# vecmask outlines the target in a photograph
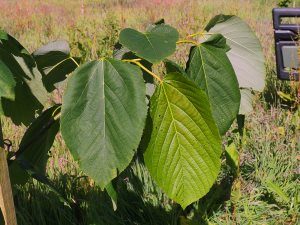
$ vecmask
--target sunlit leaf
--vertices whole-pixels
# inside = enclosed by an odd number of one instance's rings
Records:
[[[202,89],[207,93],[212,110],[213,116],[219,129],[220,134],[223,135],[230,127],[235,118],[238,113],[240,105],[240,97],[239,85],[233,68],[226,54],[227,49],[226,40],[222,35],[218,34],[212,36],[206,41],[197,46],[192,47],[187,65],[187,76],[191,79]]]
[[[151,138],[144,156],[146,165],[149,170],[151,175],[157,183],[165,192],[169,197],[179,203],[183,208],[202,197],[207,193],[213,184],[216,178],[220,168],[221,142],[217,127],[212,116],[209,103],[205,93],[201,90],[192,82],[180,74],[173,73],[166,76],[161,84],[159,85],[151,99],[151,116],[153,123],[153,129]]]
[[[120,43],[136,54],[138,56],[147,60],[152,63],[157,63],[169,56],[175,51],[176,47],[176,42],[179,36],[178,31],[174,28],[168,25],[162,24],[157,25],[144,34],[136,30],[129,28],[122,30],[120,34]]]

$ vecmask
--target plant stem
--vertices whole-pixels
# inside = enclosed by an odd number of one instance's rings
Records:
[[[203,31],[199,31],[201,32],[197,32],[193,34],[188,35],[187,38],[189,38],[194,37],[198,35],[202,36],[209,35],[213,35],[214,33]]]
[[[70,58],[77,66],[78,68],[79,66],[79,65],[73,57],[70,57]]]
[[[176,44],[182,44],[186,43],[193,44],[197,46],[198,44],[198,43],[192,40],[179,40],[181,41],[177,41]]]
[[[137,58],[139,59],[126,59],[122,61],[134,63],[135,64],[145,71],[149,74],[155,78],[161,83],[162,83],[162,79],[157,75],[151,71],[149,70],[139,62],[143,59]]]

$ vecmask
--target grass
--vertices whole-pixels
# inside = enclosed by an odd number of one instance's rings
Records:
[[[115,181],[118,193],[118,209],[114,211],[110,198],[78,170],[78,166],[72,159],[60,135],[58,135],[51,151],[47,171],[50,179],[63,198],[67,199],[68,205],[55,193],[46,186],[31,179],[25,186],[15,186],[14,190],[18,221],[20,225],[82,224],[117,225],[121,224],[132,225],[156,225],[235,224],[299,224],[299,203],[300,195],[299,184],[300,114],[295,109],[295,103],[285,102],[277,95],[278,90],[290,94],[297,98],[299,84],[277,80],[275,72],[272,22],[271,11],[278,1],[272,0],[193,0],[189,1],[179,0],[155,0],[151,1],[137,0],[99,0],[65,1],[51,0],[39,1],[14,0],[10,1],[0,1],[1,14],[0,27],[13,35],[31,51],[50,41],[63,38],[70,42],[73,55],[89,60],[112,55],[112,47],[117,40],[119,31],[126,27],[133,27],[137,29],[145,29],[147,25],[161,18],[178,29],[182,37],[202,29],[211,17],[220,13],[238,15],[249,23],[261,41],[266,59],[267,76],[265,91],[255,99],[254,111],[246,117],[245,133],[240,151],[241,163],[241,175],[234,181],[234,175],[226,163],[224,155],[222,170],[216,183],[208,195],[183,211],[179,206],[166,197],[153,181],[137,155],[128,169],[122,173],[121,178]],[[21,139],[24,127],[15,127],[8,121],[4,121],[4,136],[12,141],[15,148]],[[230,137],[236,145],[240,147],[239,136],[235,131],[238,125],[234,125],[223,140],[225,145]],[[174,59],[184,66],[188,47],[180,46],[175,55]],[[51,95],[51,102],[61,102],[62,89]]]

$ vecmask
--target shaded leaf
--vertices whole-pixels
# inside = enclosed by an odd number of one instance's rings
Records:
[[[81,169],[103,188],[122,171],[128,166],[140,141],[145,123],[147,108],[145,100],[145,86],[140,68],[127,63],[113,59],[106,59],[99,61],[95,61],[89,62],[79,67],[68,80],[68,85],[63,98],[61,125],[61,130],[63,137],[73,156],[79,163]]]
[[[111,198],[114,211],[118,210],[117,209],[117,200],[118,196],[116,191],[111,181],[105,188],[110,198]]]
[[[48,109],[39,116],[29,127],[25,133],[21,141],[17,154],[16,159],[25,160],[32,164],[37,172],[45,176],[46,169],[46,165],[49,157],[48,153],[54,141],[55,137],[59,130],[59,121],[54,120],[54,116],[60,112],[60,106],[56,105]],[[29,177],[27,173],[20,166],[18,162],[15,159],[9,166],[10,173],[11,179],[12,184],[25,184]]]
[[[0,225],[5,225],[5,223],[3,215],[1,208],[0,209]]]
[[[120,34],[120,43],[136,54],[138,56],[147,60],[152,63],[157,63],[161,61],[170,55],[173,54],[176,48],[176,42],[179,36],[178,31],[174,28],[165,24],[161,24],[156,26],[146,33],[142,33],[136,30],[129,28],[122,30]]]
[[[207,93],[212,110],[213,115],[221,135],[225,134],[230,127],[235,118],[238,113],[240,105],[240,97],[239,85],[233,68],[226,54],[227,49],[226,40],[222,35],[218,34],[212,36],[205,42],[197,46],[191,48],[189,59],[187,66],[187,76],[197,84],[202,89]]]
[[[62,40],[51,42],[43,46],[34,52],[33,51],[32,55],[36,61],[38,68],[43,75],[43,82],[46,88],[50,92],[56,88],[56,84],[66,79],[66,75],[69,74],[77,68],[76,64],[70,55],[70,48],[68,42]]]
[[[233,171],[237,171],[239,167],[239,155],[238,151],[234,142],[232,142],[227,146],[225,146],[225,153],[227,162],[230,167]]]
[[[130,59],[136,59],[138,58],[135,54],[125,47],[122,47],[122,45],[117,45],[114,51],[114,58],[117,59],[121,60]],[[143,77],[146,83],[150,83],[153,84],[154,80],[153,77],[143,70],[142,69],[143,75]],[[141,64],[149,70],[152,71],[152,65],[154,65],[146,60],[142,59],[143,60],[139,61]]]
[[[180,73],[186,75],[186,72],[185,71],[181,66],[174,62],[170,60],[166,59],[165,61],[164,59],[164,63],[166,70],[167,75],[169,73],[177,73],[175,72]]]
[[[258,39],[255,34],[247,24],[243,20],[236,16],[224,15],[221,14],[213,18],[208,24],[204,30],[215,33],[219,33],[223,35],[226,39],[226,43],[230,46],[231,50],[227,52],[227,54],[232,64],[236,74],[240,87],[247,88],[252,88],[253,90],[262,91],[265,85],[265,74],[264,57],[261,45]]]
[[[15,100],[11,100],[3,98],[1,101],[1,106],[4,114],[12,119],[14,123],[18,125],[22,123],[28,125],[35,117],[36,111],[42,109],[44,104],[47,99],[47,93],[43,85],[42,80],[42,76],[37,68],[35,61],[25,48],[18,42],[12,37],[3,31],[0,30],[0,60],[9,70],[14,77],[16,83],[15,92]]]
[[[209,103],[205,93],[201,90],[192,82],[180,74],[174,73],[166,76],[161,84],[159,85],[151,99],[151,106],[150,111],[153,122],[153,129],[151,138],[147,149],[144,155],[146,165],[149,170],[151,175],[157,183],[165,192],[169,197],[179,203],[183,208],[202,197],[207,193],[215,181],[220,168],[221,142],[218,130],[212,117]]]
[[[29,176],[41,183],[45,185],[49,190],[56,194],[60,201],[66,205],[66,206],[70,207],[69,201],[65,199],[59,191],[54,185],[51,180],[48,179],[45,175],[40,173],[36,170],[35,166],[30,163],[30,162],[23,158],[22,159],[18,158],[20,159],[16,159],[16,163],[18,163],[19,167],[19,169],[22,169],[22,173],[24,173],[24,170],[27,174],[27,176]]]
[[[12,100],[14,100],[15,96],[15,91],[14,91],[16,84],[12,73],[8,67],[1,61],[0,62],[0,98],[3,97]]]

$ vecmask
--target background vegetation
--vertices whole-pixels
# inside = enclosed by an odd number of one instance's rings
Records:
[[[234,14],[245,20],[253,29],[261,41],[266,58],[267,84],[264,92],[255,99],[253,113],[246,117],[245,134],[241,145],[236,131],[237,125],[233,126],[224,140],[224,147],[230,140],[240,147],[241,177],[233,183],[234,174],[225,163],[225,153],[223,169],[216,184],[208,195],[183,212],[180,208],[165,196],[153,182],[144,166],[137,157],[118,182],[119,199],[117,212],[113,210],[110,198],[82,174],[66,150],[64,143],[59,135],[50,153],[50,158],[47,170],[49,177],[64,198],[68,200],[69,205],[64,204],[60,197],[47,187],[32,180],[24,186],[15,186],[14,190],[18,221],[20,225],[81,224],[113,225],[124,224],[154,225],[197,224],[299,224],[300,192],[299,178],[300,170],[300,132],[299,92],[299,83],[278,81],[276,77],[275,68],[272,17],[271,10],[280,2],[275,0],[156,0],[149,1],[139,0],[45,0],[41,1],[21,0],[0,0],[1,15],[0,20],[0,27],[15,37],[31,51],[48,42],[59,39],[65,39],[70,42],[73,55],[83,57],[84,61],[112,55],[112,47],[117,40],[119,31],[123,28],[128,27],[143,30],[151,23],[161,18],[165,18],[166,22],[178,29],[182,37],[201,30],[212,17],[218,14]],[[4,137],[12,141],[12,151],[19,142],[24,128],[15,126],[8,120],[4,120]],[[187,48],[180,47],[175,55],[176,61],[184,62]],[[49,101],[61,103],[62,88],[49,97]],[[287,4],[300,3],[296,1],[280,1]],[[288,98],[283,99],[283,94],[287,94]]]

